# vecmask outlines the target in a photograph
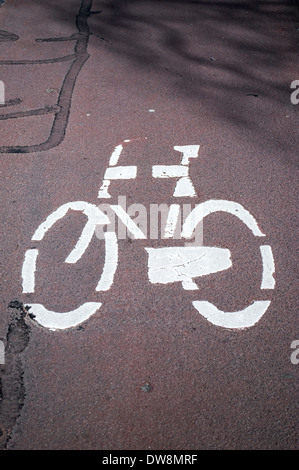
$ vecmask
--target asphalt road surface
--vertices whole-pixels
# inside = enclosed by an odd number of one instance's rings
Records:
[[[299,357],[297,252],[299,71],[298,66],[299,17],[295,4],[276,0],[251,1],[117,0],[10,0],[0,1],[0,113],[1,209],[0,424],[0,448],[12,450],[188,450],[298,450],[298,367]]]

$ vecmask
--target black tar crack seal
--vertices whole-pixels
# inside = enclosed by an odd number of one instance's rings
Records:
[[[82,0],[80,8],[76,18],[76,26],[78,32],[69,37],[40,39],[36,39],[37,42],[70,41],[74,41],[74,53],[67,56],[50,59],[38,60],[1,60],[0,65],[33,65],[63,62],[69,62],[70,66],[65,76],[59,95],[56,106],[48,106],[38,109],[18,112],[5,114],[0,114],[0,120],[6,120],[48,114],[54,114],[52,128],[49,136],[46,141],[34,145],[22,146],[0,146],[0,153],[28,153],[48,150],[57,146],[63,141],[65,134],[68,122],[71,105],[72,96],[78,74],[89,57],[87,50],[90,34],[88,24],[88,16],[101,12],[91,12],[92,0]],[[6,31],[0,30],[0,43],[3,42],[17,41],[19,38],[16,34]],[[10,106],[14,103],[9,101],[2,106]],[[22,102],[18,97],[17,102]]]
[[[24,372],[22,356],[29,343],[30,335],[30,327],[26,324],[25,319],[28,313],[30,307],[25,306],[20,302],[16,300],[9,303],[8,307],[16,310],[16,316],[10,321],[6,337],[5,365],[1,367],[0,384],[0,450],[8,449],[8,445],[13,433],[14,428],[21,413],[26,396],[26,392],[24,384]]]

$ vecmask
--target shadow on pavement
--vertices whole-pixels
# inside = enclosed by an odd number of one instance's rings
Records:
[[[297,26],[295,8],[281,1],[253,1],[249,2],[222,0],[207,1],[187,0],[133,0],[121,1],[80,0],[59,2],[43,1],[43,8],[51,9],[50,17],[65,24],[71,22],[74,30],[73,34],[65,38],[55,38],[56,43],[68,40],[73,46],[73,53],[65,56],[70,62],[56,103],[52,106],[42,104],[35,114],[53,114],[52,134],[45,142],[30,146],[3,146],[1,151],[13,153],[33,152],[54,147],[63,140],[68,121],[72,95],[77,77],[88,56],[88,40],[93,36],[101,48],[104,44],[110,53],[132,62],[136,66],[158,77],[157,83],[166,83],[173,91],[173,96],[180,96],[204,106],[214,116],[239,127],[244,126],[256,135],[267,132],[267,121],[273,121],[277,112],[282,116],[291,114],[294,110],[290,102],[290,85],[295,76]],[[22,109],[20,115],[6,113],[2,119],[26,117],[26,112]],[[279,146],[282,123],[278,120],[279,132],[273,137]],[[261,119],[265,124],[265,128],[261,127]],[[0,65],[8,65],[4,62],[0,61]],[[33,7],[36,0],[31,0]]]

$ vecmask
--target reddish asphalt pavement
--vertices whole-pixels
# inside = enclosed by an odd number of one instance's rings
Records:
[[[5,349],[0,366],[0,448],[12,450],[179,450],[298,449],[298,271],[297,267],[298,149],[299,74],[298,63],[299,14],[294,4],[278,0],[189,0],[43,0],[0,0],[0,47],[1,279],[0,343]],[[162,204],[170,210],[204,208],[201,246],[189,244],[182,235],[165,237],[162,229],[153,234],[154,216],[149,216],[154,205]],[[142,228],[144,236],[99,237],[105,205],[110,222],[121,200],[135,227]],[[144,209],[147,227],[133,223]]]

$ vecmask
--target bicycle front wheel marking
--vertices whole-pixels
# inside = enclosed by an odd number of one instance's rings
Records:
[[[47,217],[45,221],[38,227],[32,238],[33,241],[41,241],[46,233],[56,222],[64,217],[69,210],[81,211],[88,219],[76,245],[65,260],[65,263],[74,264],[82,257],[89,245],[94,234],[97,225],[105,225],[110,223],[108,216],[101,211],[97,206],[83,201],[77,201],[64,204]],[[67,312],[58,312],[48,310],[44,305],[36,303],[30,304],[30,312],[34,321],[47,328],[54,330],[61,330],[77,326],[86,320],[98,311],[102,304],[101,302],[86,302],[77,308]],[[104,237],[105,251],[105,258],[103,272],[95,290],[98,291],[108,291],[112,285],[118,262],[118,251],[117,238],[115,232],[106,232]],[[36,248],[26,250],[22,270],[22,281],[23,293],[35,293],[35,277],[37,260],[39,252]]]
[[[95,314],[102,304],[98,302],[88,302],[71,311],[60,313],[46,309],[42,304],[31,304],[30,310],[34,316],[34,320],[42,326],[48,328],[52,330],[61,330],[66,329],[77,326],[82,323]]]

